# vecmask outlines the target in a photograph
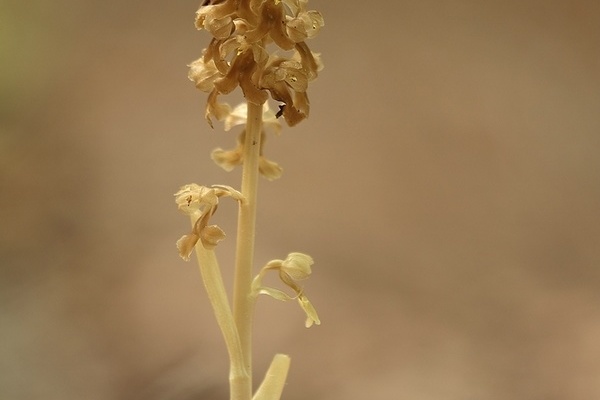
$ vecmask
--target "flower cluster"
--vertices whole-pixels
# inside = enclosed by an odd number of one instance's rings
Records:
[[[215,247],[219,241],[225,238],[225,233],[216,225],[208,225],[209,218],[213,215],[217,208],[219,198],[225,196],[229,196],[240,202],[244,201],[243,195],[238,191],[230,187],[222,185],[215,185],[211,188],[194,184],[190,184],[182,187],[175,195],[178,209],[185,214],[190,216],[194,222],[192,228],[192,232],[181,237],[176,244],[180,255],[184,260],[188,261],[193,250],[199,240],[205,249],[211,249]]]
[[[305,324],[307,328],[315,324],[320,326],[320,320],[315,309],[297,282],[308,278],[312,272],[311,267],[314,262],[312,258],[308,255],[295,252],[288,254],[285,260],[273,260],[267,263],[253,281],[253,290],[255,294],[265,294],[281,301],[287,301],[296,298],[307,317]],[[293,297],[280,290],[262,285],[262,280],[267,271],[272,270],[278,271],[280,280],[295,292],[295,296]]]
[[[230,105],[218,102],[218,96],[229,93],[239,86],[248,102],[259,105],[265,104],[270,94],[272,99],[280,103],[278,116],[282,115],[289,126],[294,126],[309,115],[309,102],[307,92],[308,82],[314,80],[322,67],[318,54],[312,53],[304,40],[315,37],[325,22],[320,13],[306,8],[307,0],[220,0],[203,6],[197,11],[196,28],[209,31],[213,38],[201,57],[190,65],[189,76],[199,90],[209,93],[205,117],[212,127],[212,116],[218,120],[224,120],[232,111]],[[283,50],[281,54],[267,52],[267,47],[271,43]]]

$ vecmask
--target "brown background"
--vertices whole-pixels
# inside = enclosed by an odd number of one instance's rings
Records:
[[[429,399],[587,400],[600,397],[600,7],[598,1],[311,1],[326,17],[326,27],[310,47],[322,53],[326,68],[310,89],[313,110],[309,120],[269,141],[266,153],[285,167],[284,177],[273,183],[261,181],[256,263],[302,250],[317,260],[306,288],[324,324],[306,331],[298,306],[261,299],[258,307],[255,354],[256,376],[260,378],[275,351],[292,355],[292,370],[283,397],[288,400]],[[172,196],[180,185],[191,182],[239,186],[239,171],[224,173],[207,158],[212,147],[233,145],[235,133],[209,130],[203,119],[204,96],[187,79],[186,64],[198,57],[209,37],[192,26],[197,1],[111,1],[81,0],[31,1],[3,0],[0,9],[0,398],[10,400],[223,399],[227,397],[227,354],[209,309],[196,266],[179,260],[173,242],[188,229],[188,221],[176,211]],[[234,205],[223,205],[215,218],[231,237],[220,246],[220,261],[229,277],[235,236]]]

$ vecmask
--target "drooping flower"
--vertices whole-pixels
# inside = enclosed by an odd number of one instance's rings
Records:
[[[255,294],[265,294],[278,300],[285,301],[296,299],[305,313],[307,318],[305,324],[307,328],[315,324],[320,326],[320,320],[314,307],[305,294],[302,287],[296,282],[308,278],[312,272],[311,267],[313,263],[313,259],[308,255],[301,253],[294,252],[289,254],[284,260],[277,259],[269,262],[263,267],[258,275],[254,279],[252,287]],[[270,270],[278,271],[279,279],[295,293],[295,296],[291,296],[280,290],[262,285],[263,276]]]

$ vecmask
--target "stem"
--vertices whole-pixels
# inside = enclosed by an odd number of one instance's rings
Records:
[[[252,322],[254,302],[251,289],[253,266],[258,177],[259,171],[259,155],[262,126],[262,106],[248,102],[248,108],[246,130],[244,145],[242,180],[241,191],[245,200],[240,204],[237,234],[236,262],[235,269],[233,303],[233,314],[240,340],[244,365],[251,379],[252,373],[251,365],[252,361],[251,345],[252,333]]]
[[[290,363],[290,357],[283,354],[276,354],[268,370],[262,383],[254,395],[253,400],[279,400],[280,398],[285,384]]]
[[[195,247],[196,253],[203,282],[219,326],[224,337],[230,361],[230,376],[231,400],[249,400],[252,395],[250,376],[244,365],[242,348],[229,303],[216,257],[214,251],[205,249],[200,242]]]

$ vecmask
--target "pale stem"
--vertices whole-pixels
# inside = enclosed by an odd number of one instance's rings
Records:
[[[233,313],[242,348],[244,365],[251,379],[252,373],[251,365],[252,361],[251,345],[252,333],[252,323],[254,303],[251,286],[253,275],[253,267],[258,178],[259,172],[259,160],[260,142],[262,127],[262,105],[258,105],[248,102],[248,110],[244,146],[242,180],[241,191],[245,201],[240,202],[237,235],[233,303]]]
[[[250,375],[243,362],[243,355],[242,348],[225,289],[217,259],[213,250],[206,250],[200,242],[195,247],[196,253],[203,282],[206,290],[218,324],[222,332],[226,345],[230,361],[230,380],[231,400],[250,400],[252,393]]]
[[[276,354],[267,372],[263,381],[253,397],[253,400],[279,400],[280,398],[285,384],[290,363],[290,357],[283,354]]]

